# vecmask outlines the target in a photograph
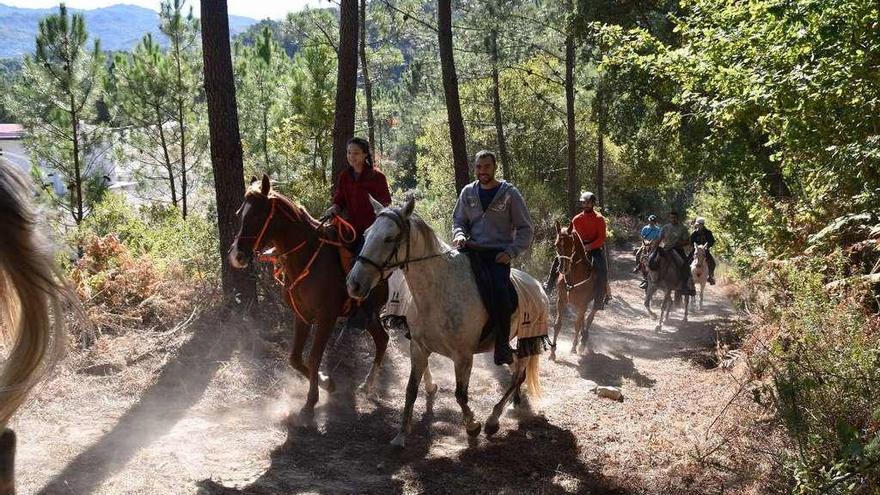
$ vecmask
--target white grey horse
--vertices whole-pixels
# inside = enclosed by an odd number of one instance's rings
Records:
[[[372,201],[377,218],[365,234],[365,244],[356,264],[348,275],[347,284],[349,295],[357,299],[364,299],[381,279],[397,267],[404,267],[404,274],[418,312],[417,317],[411,323],[411,340],[410,347],[411,371],[406,391],[406,400],[400,432],[392,441],[392,445],[403,447],[411,426],[412,413],[420,381],[427,368],[429,355],[434,352],[450,358],[454,362],[456,382],[455,396],[462,410],[464,427],[470,436],[479,435],[482,425],[474,419],[474,415],[468,405],[468,387],[474,354],[493,350],[494,335],[481,341],[481,332],[488,319],[488,314],[481,300],[468,258],[443,242],[426,223],[413,213],[415,200],[411,199],[401,208],[385,208],[377,202]],[[486,435],[494,434],[499,429],[499,418],[511,396],[518,395],[521,386],[525,381],[533,397],[540,393],[539,372],[540,355],[536,354],[523,358],[517,358],[512,366],[512,381],[486,422]],[[528,276],[528,283],[541,287],[537,281]]]
[[[699,310],[702,311],[703,307],[703,299],[705,287],[708,280],[709,270],[707,255],[707,244],[694,244],[694,251],[693,260],[690,268],[695,286],[699,286]]]
[[[686,263],[674,250],[657,247],[656,270],[649,267],[648,278],[648,287],[646,292],[644,304],[649,314],[655,317],[655,313],[651,309],[651,300],[654,294],[658,289],[662,290],[664,295],[656,330],[661,332],[663,323],[667,321],[673,305],[671,293],[680,290],[683,284],[681,271],[679,265]],[[682,323],[688,323],[688,312],[690,296],[684,293],[684,312]]]

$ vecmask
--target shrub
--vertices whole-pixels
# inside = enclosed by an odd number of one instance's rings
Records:
[[[757,402],[774,406],[796,447],[785,456],[796,494],[835,493],[869,493],[869,487],[880,485],[880,320],[862,305],[864,288],[851,289],[839,294],[830,294],[825,284],[828,275],[841,276],[844,259],[838,255],[829,259],[805,258],[792,262],[771,265],[758,275],[759,289],[772,294],[762,312],[766,324],[779,329],[769,344],[769,355],[759,367],[768,372],[770,382],[754,393]]]

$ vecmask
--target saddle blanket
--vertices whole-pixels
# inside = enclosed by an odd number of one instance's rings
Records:
[[[511,269],[511,280],[517,293],[519,301],[517,308],[512,315],[511,328],[511,338],[523,339],[537,337],[542,337],[548,335],[549,321],[549,299],[538,281],[527,273],[516,269]],[[407,285],[402,271],[398,269],[393,272],[388,281],[389,285],[389,298],[385,308],[384,316],[391,315],[404,316],[412,322],[417,316],[417,308]]]

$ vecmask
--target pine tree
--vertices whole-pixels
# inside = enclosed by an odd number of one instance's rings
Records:
[[[252,304],[256,299],[255,284],[246,271],[232,269],[226,254],[235,237],[238,223],[236,213],[245,193],[242,152],[238,121],[234,79],[232,66],[227,7],[225,0],[201,0],[201,9],[204,29],[202,33],[205,89],[209,122],[211,157],[216,197],[222,284],[227,297],[236,298],[246,305]]]
[[[114,65],[114,102],[118,120],[126,129],[123,135],[121,155],[140,165],[135,171],[139,184],[151,200],[170,196],[171,203],[176,209],[180,205],[180,155],[175,151],[179,149],[181,135],[174,126],[176,121],[175,72],[170,61],[148,33],[131,55],[117,54]],[[157,182],[161,184],[159,195],[152,193]]]
[[[160,12],[160,29],[169,39],[170,44],[167,55],[173,68],[174,80],[174,104],[175,110],[174,125],[179,137],[179,161],[181,200],[181,212],[185,219],[188,212],[188,195],[191,189],[191,173],[205,150],[206,144],[204,133],[199,127],[198,116],[204,114],[204,109],[199,107],[201,99],[202,73],[199,41],[200,23],[193,15],[191,7],[188,14],[183,15],[183,0],[162,1]]]
[[[245,162],[261,161],[257,169],[277,176],[280,171],[270,153],[269,138],[280,117],[280,107],[290,70],[289,59],[279,43],[273,37],[271,27],[265,26],[256,40],[256,44],[252,47],[239,44],[235,45],[236,78],[240,112]]]
[[[82,14],[69,15],[65,6],[61,3],[58,13],[50,15],[39,22],[35,54],[25,58],[21,82],[13,87],[7,104],[22,121],[27,131],[26,145],[35,163],[43,166],[59,176],[67,188],[67,198],[59,197],[47,189],[50,198],[71,215],[75,223],[79,225],[106,188],[107,181],[99,163],[106,150],[105,129],[96,123],[96,103],[103,93],[105,72],[99,41],[95,39],[91,51],[87,49],[88,35]]]
[[[357,69],[358,65],[358,29],[359,19],[358,4],[357,0],[340,0],[340,24],[339,37],[336,104],[333,131],[333,145],[332,176],[334,180],[347,164],[346,153],[348,139],[353,138],[356,107]]]

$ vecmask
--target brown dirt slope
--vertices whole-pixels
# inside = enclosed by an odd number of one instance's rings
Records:
[[[692,314],[691,324],[680,325],[680,311],[673,314],[669,327],[659,334],[641,306],[641,293],[630,271],[632,257],[617,251],[613,265],[613,303],[598,316],[590,336],[591,353],[570,354],[571,320],[564,325],[557,361],[544,360],[542,376],[546,396],[535,406],[541,415],[520,421],[506,414],[496,437],[468,439],[460,425],[450,362],[436,355],[430,359],[440,391],[429,405],[422,393],[416,405],[414,430],[406,450],[400,452],[387,445],[399,424],[409,360],[406,342],[400,335],[393,336],[377,399],[346,391],[364,378],[373,347],[367,334],[343,334],[331,342],[324,367],[340,382],[342,391],[318,403],[317,428],[303,428],[284,420],[304,402],[306,383],[291,373],[286,364],[287,335],[260,334],[253,324],[225,322],[210,313],[199,315],[188,328],[163,334],[141,333],[100,340],[89,354],[69,356],[12,425],[19,434],[18,481],[21,493],[72,494],[120,494],[433,493],[759,493],[746,467],[718,453],[727,440],[718,433],[738,385],[732,373],[704,366],[714,361],[716,333],[736,317],[717,287],[708,289],[705,311]],[[471,404],[480,419],[486,418],[508,377],[482,355],[477,358],[470,389]],[[600,398],[590,391],[594,384],[621,386],[625,397],[621,403]]]

